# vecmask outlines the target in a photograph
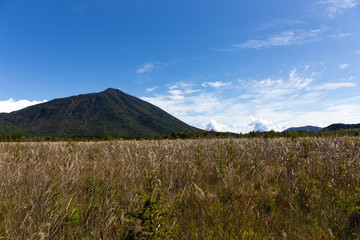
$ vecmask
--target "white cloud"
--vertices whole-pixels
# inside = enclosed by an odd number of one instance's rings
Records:
[[[249,124],[248,122],[248,126],[251,130],[255,131],[264,132],[264,131],[277,130],[278,132],[279,128],[277,127],[270,121],[265,120],[261,118],[258,118],[250,117],[251,120]]]
[[[360,55],[360,50],[355,50],[354,53]]]
[[[148,92],[152,92],[158,88],[158,86],[154,86],[156,87],[148,88],[145,90]]]
[[[332,90],[345,87],[354,87],[356,84],[352,82],[345,82],[343,83],[328,83],[321,85],[313,87],[312,89],[317,90]]]
[[[340,15],[344,13],[347,10],[354,7],[358,4],[358,0],[319,0],[315,2],[315,5],[322,7],[325,7],[325,11],[327,16],[330,18],[334,18],[338,15]]]
[[[136,70],[136,72],[140,74],[148,72],[151,72],[154,68],[156,64],[157,64],[159,63],[146,62],[148,63],[144,63],[141,67]]]
[[[226,82],[226,83],[219,81],[215,81],[217,82],[206,82],[202,83],[201,87],[202,86],[205,87],[209,86],[210,87],[218,88],[226,86],[229,86],[233,83],[229,82]]]
[[[0,101],[0,113],[8,113],[14,111],[15,111],[37,104],[47,102],[47,100],[39,101],[20,100],[15,100],[12,98],[8,99],[10,100]]]
[[[340,64],[339,67],[340,69],[344,69],[350,67],[350,64],[349,64],[343,63],[345,64]]]
[[[209,131],[226,132],[231,132],[231,129],[227,126],[224,124],[219,123],[217,122],[213,119],[206,125],[205,130]]]

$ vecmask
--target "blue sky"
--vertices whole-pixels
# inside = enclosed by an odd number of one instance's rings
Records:
[[[282,130],[289,127],[308,125],[326,126],[335,122],[360,123],[360,0],[315,0],[311,1],[267,0],[240,1],[236,0],[217,1],[213,0],[152,0],[86,0],[58,1],[36,0],[0,0],[0,112],[8,112],[51,99],[104,90],[109,87],[118,88],[125,92],[150,102],[158,106],[191,125],[205,129],[210,128],[222,131],[247,132],[253,130]]]

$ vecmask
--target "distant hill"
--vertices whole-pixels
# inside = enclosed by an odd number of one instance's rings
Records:
[[[313,126],[304,126],[302,127],[292,127],[285,130],[283,132],[301,131],[306,131],[310,132],[312,131],[317,132],[323,129],[321,127]]]
[[[335,123],[337,124],[332,124],[322,130],[325,130],[332,131],[339,130],[352,129],[356,129],[360,128],[360,124],[349,124]]]
[[[345,129],[358,129],[360,128],[360,124],[349,124],[335,123],[337,124],[332,124],[324,128],[313,126],[295,127],[289,128],[283,131],[283,132],[302,131],[308,131],[308,132],[312,131],[317,132],[321,130],[326,131],[347,130]]]
[[[117,89],[110,88],[102,92],[85,94],[64,98],[55,99],[48,102],[28,107],[21,110],[9,113],[0,113],[0,128],[5,129],[21,129],[26,135],[35,136],[66,136],[78,134],[79,135],[108,135],[122,137],[152,137],[175,132],[189,132],[200,131],[200,129],[190,126],[157,107],[149,103],[135,97],[127,94]]]

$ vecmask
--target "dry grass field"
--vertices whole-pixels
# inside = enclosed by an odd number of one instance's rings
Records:
[[[339,137],[335,138],[259,139],[222,139],[85,142],[0,143],[0,239],[358,239],[360,235],[360,187],[359,183],[360,151],[360,138]]]

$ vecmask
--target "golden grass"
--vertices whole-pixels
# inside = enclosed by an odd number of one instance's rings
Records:
[[[357,239],[360,235],[360,190],[359,186],[360,138],[338,138],[262,139],[227,139],[134,141],[82,142],[0,143],[0,239]]]

